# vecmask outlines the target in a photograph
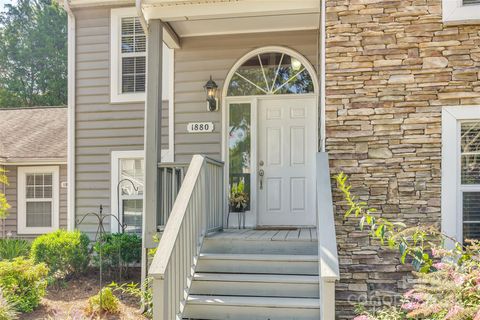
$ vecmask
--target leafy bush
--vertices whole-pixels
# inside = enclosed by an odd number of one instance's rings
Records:
[[[0,239],[0,260],[10,260],[19,257],[28,257],[30,252],[30,244],[27,240],[13,239]]]
[[[88,301],[88,305],[86,309],[86,313],[90,315],[107,313],[108,314],[115,314],[119,312],[119,301],[117,297],[113,293],[112,289],[108,287],[104,287],[106,288],[101,289],[97,295],[90,297]]]
[[[140,262],[141,256],[142,240],[137,234],[117,233],[115,234],[104,234],[101,238],[94,246],[94,250],[97,254],[94,259],[97,265],[100,265],[99,255],[101,250],[103,266],[113,269],[126,269],[130,263]]]
[[[17,310],[23,312],[31,312],[37,307],[41,299],[45,295],[45,291],[47,284],[48,268],[44,263],[36,264],[30,259],[20,258],[16,258],[10,261],[6,260],[0,262],[0,288],[2,289],[4,298],[10,303],[12,303]]]
[[[0,289],[0,320],[13,320],[18,319],[18,314],[13,305],[4,298],[3,295],[2,291]]]
[[[345,219],[352,215],[358,218],[360,230],[367,226],[371,237],[399,252],[401,262],[406,263],[407,259],[415,269],[414,276],[418,279],[412,290],[403,295],[403,304],[399,307],[393,307],[383,308],[375,312],[360,310],[359,315],[355,320],[401,320],[405,319],[420,320],[480,320],[480,241],[472,240],[466,240],[464,245],[444,234],[434,226],[422,226],[408,227],[401,223],[391,222],[384,218],[375,215],[375,210],[350,193],[351,185],[347,183],[347,177],[342,173],[335,177],[339,188],[345,198],[348,208],[345,214]],[[453,249],[446,249],[442,247],[446,240],[454,243]]]
[[[54,232],[40,236],[33,241],[30,256],[36,263],[45,262],[49,267],[52,275],[64,276],[70,274],[80,273],[84,272],[88,265],[89,261],[89,238],[84,234],[78,231],[72,231],[58,230]]]

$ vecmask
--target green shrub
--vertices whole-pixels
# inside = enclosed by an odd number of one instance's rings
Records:
[[[95,258],[96,266],[100,265],[99,256],[101,249],[102,253],[102,258],[103,266],[114,269],[127,268],[129,264],[133,263],[140,262],[141,258],[141,254],[142,240],[137,234],[117,233],[115,234],[105,234],[94,246],[94,250],[96,254]]]
[[[27,240],[13,239],[0,239],[0,260],[10,260],[19,257],[28,257],[30,252],[30,244]]]
[[[33,241],[30,255],[33,260],[37,263],[43,262],[47,264],[50,269],[50,273],[62,276],[84,272],[88,265],[89,261],[89,238],[84,234],[78,231],[72,231],[58,230],[54,232],[40,236]]]
[[[13,320],[18,319],[18,314],[14,307],[12,303],[8,302],[3,296],[3,294],[1,290],[0,291],[0,320]]]
[[[108,287],[105,287],[96,295],[89,298],[88,303],[86,310],[86,313],[90,315],[107,313],[108,314],[115,314],[119,312],[119,301],[117,297],[113,293],[112,289]]]
[[[30,259],[20,258],[16,258],[10,261],[6,260],[0,262],[0,287],[3,291],[4,298],[10,303],[12,303],[17,310],[23,312],[31,312],[37,307],[41,299],[45,295],[45,291],[47,284],[48,268],[45,263],[36,264]]]

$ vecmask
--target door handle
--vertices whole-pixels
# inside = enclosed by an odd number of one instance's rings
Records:
[[[260,169],[258,173],[259,176],[260,190],[264,189],[263,188],[263,184],[264,170],[262,169]]]

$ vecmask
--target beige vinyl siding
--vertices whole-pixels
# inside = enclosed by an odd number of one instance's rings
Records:
[[[5,222],[5,235],[9,232],[15,237],[17,236],[17,194],[18,190],[17,181],[18,180],[17,169],[20,166],[4,166],[5,170],[7,170],[7,175],[9,182],[5,189],[7,200],[11,207],[9,214]],[[59,164],[59,175],[60,179],[59,188],[59,210],[60,228],[67,229],[67,187],[62,187],[62,182],[67,182],[67,165],[63,164]],[[32,239],[39,235],[22,235],[18,237],[28,239]],[[0,236],[3,235],[0,224]],[[38,164],[38,166],[46,166],[43,164]],[[36,165],[27,165],[30,167]]]
[[[296,31],[292,32],[265,33],[219,36],[182,38],[182,47],[175,52],[175,160],[182,162],[190,161],[192,155],[196,153],[206,154],[217,159],[221,159],[221,133],[222,127],[221,118],[223,105],[220,105],[220,112],[206,112],[205,94],[203,90],[204,85],[211,75],[219,87],[221,94],[226,76],[235,63],[244,55],[257,48],[268,46],[284,46],[295,50],[306,57],[315,67],[317,63],[318,31]],[[216,127],[213,133],[191,134],[187,133],[187,123],[198,121],[212,121]]]
[[[101,204],[105,213],[110,213],[111,151],[142,150],[144,142],[144,102],[110,104],[110,8],[101,8],[75,10],[77,25],[76,87],[75,125],[76,199],[75,208],[77,220],[89,212],[98,212]],[[168,101],[164,101],[162,107],[162,143],[163,149],[168,149]],[[78,228],[91,234],[96,231],[97,223],[92,219],[87,219]]]

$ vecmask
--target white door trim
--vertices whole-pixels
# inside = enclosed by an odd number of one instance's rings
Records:
[[[227,141],[227,135],[229,116],[228,105],[233,102],[242,102],[251,103],[252,107],[252,126],[255,132],[252,135],[252,172],[257,172],[257,144],[256,131],[258,126],[257,119],[257,107],[259,99],[276,99],[280,98],[284,99],[315,98],[315,108],[314,112],[316,120],[315,135],[315,141],[317,141],[317,149],[318,151],[319,131],[319,122],[324,120],[319,119],[320,112],[319,105],[320,84],[315,69],[308,59],[298,52],[287,47],[281,46],[266,46],[249,52],[243,56],[233,65],[228,74],[223,85],[221,100],[221,118],[222,124],[221,133],[221,157],[225,164],[224,174],[225,196],[225,208],[228,208],[229,184],[229,169]],[[284,53],[293,57],[301,62],[309,73],[312,79],[314,87],[314,93],[306,94],[258,95],[250,96],[227,96],[228,88],[231,80],[237,69],[245,62],[252,57],[259,54],[270,52],[275,52]],[[249,224],[250,221],[247,214],[247,226],[257,226],[258,218],[256,211],[256,199],[251,202],[251,206],[255,211],[255,216],[252,224]],[[252,174],[252,194],[256,194],[257,190],[256,175]]]

